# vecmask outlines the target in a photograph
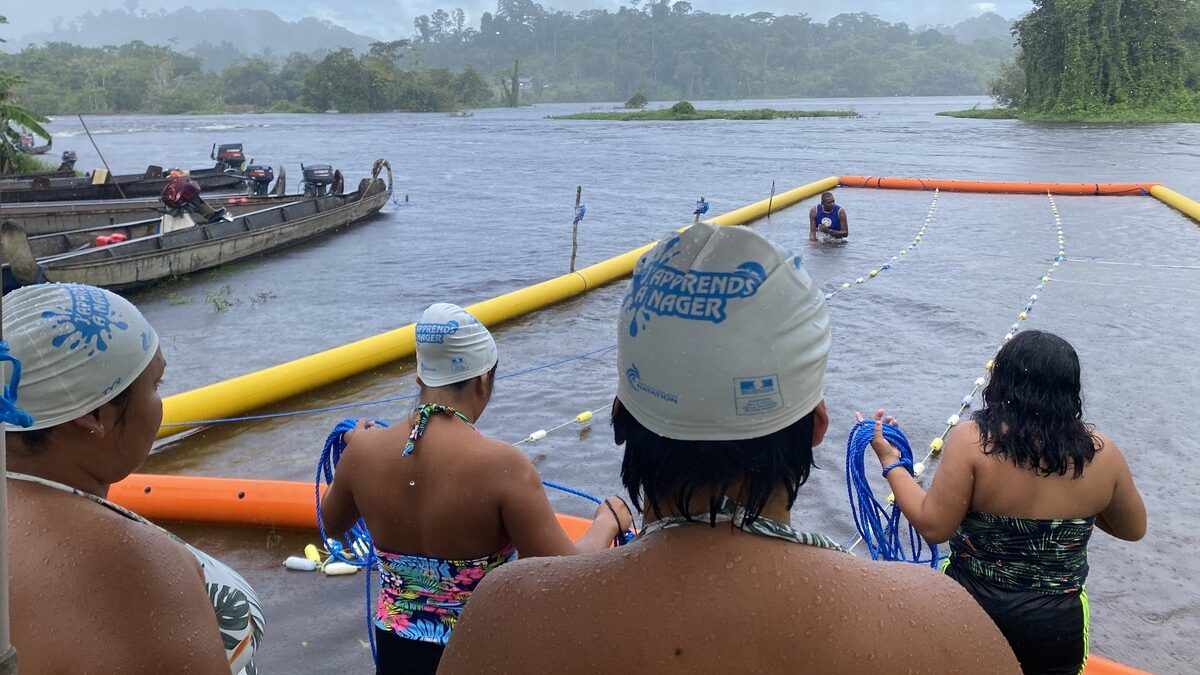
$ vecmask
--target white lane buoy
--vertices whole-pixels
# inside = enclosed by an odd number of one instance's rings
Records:
[[[317,563],[304,557],[290,556],[283,562],[286,569],[298,571],[315,571],[317,568]]]

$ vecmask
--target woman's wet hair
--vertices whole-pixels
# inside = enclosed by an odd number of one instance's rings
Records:
[[[984,453],[1003,456],[1019,467],[1030,469],[1041,475],[1065,475],[1072,470],[1074,479],[1082,476],[1085,465],[1093,459],[1102,444],[1082,418],[1080,363],[1076,352],[1068,342],[1051,333],[1033,330],[1020,333],[1002,347],[995,359],[989,383],[983,391],[984,407],[973,414],[973,420],[978,424]]]
[[[659,436],[639,423],[625,407],[618,405],[612,419],[615,442],[626,446],[620,475],[635,507],[640,513],[652,509],[661,512],[669,508],[691,520],[706,521],[714,525],[724,496],[736,497],[740,507],[745,508],[745,523],[752,523],[760,516],[772,493],[781,487],[786,489],[788,509],[794,503],[800,486],[806,482],[814,465],[812,443],[814,424],[813,412],[781,430],[759,438],[722,441],[682,441]],[[692,500],[699,493],[709,494],[707,511],[692,512]],[[735,484],[742,486],[738,495],[728,494]]]

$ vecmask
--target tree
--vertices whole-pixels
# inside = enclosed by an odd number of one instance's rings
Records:
[[[642,109],[648,104],[648,100],[645,94],[639,89],[631,98],[625,102],[624,107],[628,109]]]
[[[41,125],[50,121],[45,117],[12,102],[12,88],[21,81],[18,76],[0,70],[0,174],[14,172],[19,164],[24,153],[19,146],[20,139],[23,134],[22,129],[48,140],[52,137]]]

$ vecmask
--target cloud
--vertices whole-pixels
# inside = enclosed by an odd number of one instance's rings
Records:
[[[978,14],[982,14],[990,12],[996,12],[997,8],[996,4],[992,2],[977,2],[972,5],[972,7]]]

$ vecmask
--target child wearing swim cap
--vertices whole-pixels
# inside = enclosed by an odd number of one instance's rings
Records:
[[[625,446],[621,477],[645,523],[635,542],[627,546],[563,560],[519,561],[495,572],[478,588],[442,664],[442,673],[548,672],[692,673],[697,672],[858,672],[887,661],[925,672],[1018,673],[1016,661],[993,624],[965,592],[931,569],[876,563],[851,556],[825,536],[793,528],[791,510],[813,464],[813,451],[829,427],[822,394],[832,328],[823,296],[797,257],[750,230],[700,224],[664,239],[638,261],[617,317],[618,366],[613,418],[614,441]],[[880,641],[880,626],[906,625],[914,614],[922,617],[921,640]],[[936,648],[966,641],[971,649]]]
[[[419,402],[406,423],[385,427],[361,423],[346,436],[347,444],[320,510],[329,533],[342,533],[362,517],[371,533],[382,576],[373,619],[379,673],[434,673],[465,604],[480,581],[517,557],[560,556],[608,548],[616,535],[632,526],[632,516],[620,497],[611,497],[597,508],[591,526],[579,541],[573,544],[558,523],[533,464],[514,446],[482,435],[473,426],[492,399],[498,354],[491,333],[474,316],[454,304],[438,303],[429,307],[415,325]]]

